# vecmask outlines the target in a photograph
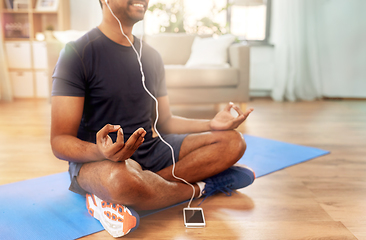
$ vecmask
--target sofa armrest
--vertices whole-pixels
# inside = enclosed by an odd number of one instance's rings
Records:
[[[250,70],[250,46],[248,45],[243,44],[239,43],[238,43],[231,45],[229,48],[229,61],[232,67],[237,68],[239,71],[239,79],[237,95],[238,94],[240,95],[235,98],[243,100],[243,102],[248,102],[249,100],[249,92]]]

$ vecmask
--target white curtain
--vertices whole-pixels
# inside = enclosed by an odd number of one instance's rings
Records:
[[[321,32],[321,47],[322,83],[323,95],[329,97],[362,98],[366,98],[366,6],[366,0],[327,0],[320,6],[321,12]]]
[[[11,86],[10,79],[8,71],[8,65],[5,56],[4,48],[3,37],[2,31],[0,31],[0,100],[7,101],[12,101],[13,99],[12,89]],[[1,23],[0,26],[4,26]]]
[[[273,99],[280,101],[285,100],[294,101],[299,99],[304,100],[312,100],[321,97],[321,88],[319,62],[319,48],[317,33],[317,9],[315,5],[322,0],[273,0],[273,21],[272,41],[275,46],[275,84],[272,93]]]
[[[273,0],[272,36],[271,40],[275,47],[275,85],[272,92],[273,99],[278,101],[287,100],[291,101],[302,100],[313,100],[324,96],[333,97],[366,97],[366,17],[366,0]]]

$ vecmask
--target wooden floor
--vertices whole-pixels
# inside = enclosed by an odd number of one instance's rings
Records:
[[[142,219],[138,230],[124,237],[124,239],[267,239],[366,239],[366,101],[327,101],[288,103],[279,103],[266,99],[254,99],[248,105],[256,109],[239,131],[256,136],[330,150],[331,154],[291,167],[257,179],[252,186],[240,190],[231,197],[219,194],[207,199],[203,205],[208,226],[201,229],[186,229],[183,224],[182,205]],[[49,143],[50,113],[50,104],[46,101],[22,101],[11,103],[0,103],[0,184],[4,184],[66,171],[67,164],[56,159],[52,154]],[[195,107],[188,113],[185,107],[174,107],[175,112],[183,115],[209,119],[214,114],[211,108]],[[107,233],[104,231],[85,237],[85,239],[114,239]]]

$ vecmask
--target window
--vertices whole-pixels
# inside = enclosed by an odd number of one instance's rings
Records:
[[[237,36],[239,40],[246,40],[252,42],[267,42],[269,37],[270,11],[270,0],[150,0],[149,6],[149,10],[146,14],[145,21],[145,34],[155,34],[161,32],[182,32],[202,34],[223,34],[230,33]]]
[[[234,35],[238,36],[239,39],[246,40],[250,42],[268,42],[270,25],[271,0],[235,0],[230,4],[232,4],[228,12],[228,19],[230,27],[230,32]]]

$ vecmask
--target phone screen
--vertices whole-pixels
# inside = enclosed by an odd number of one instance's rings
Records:
[[[184,209],[186,218],[186,222],[189,223],[204,223],[203,214],[202,215],[202,210],[198,209]]]

